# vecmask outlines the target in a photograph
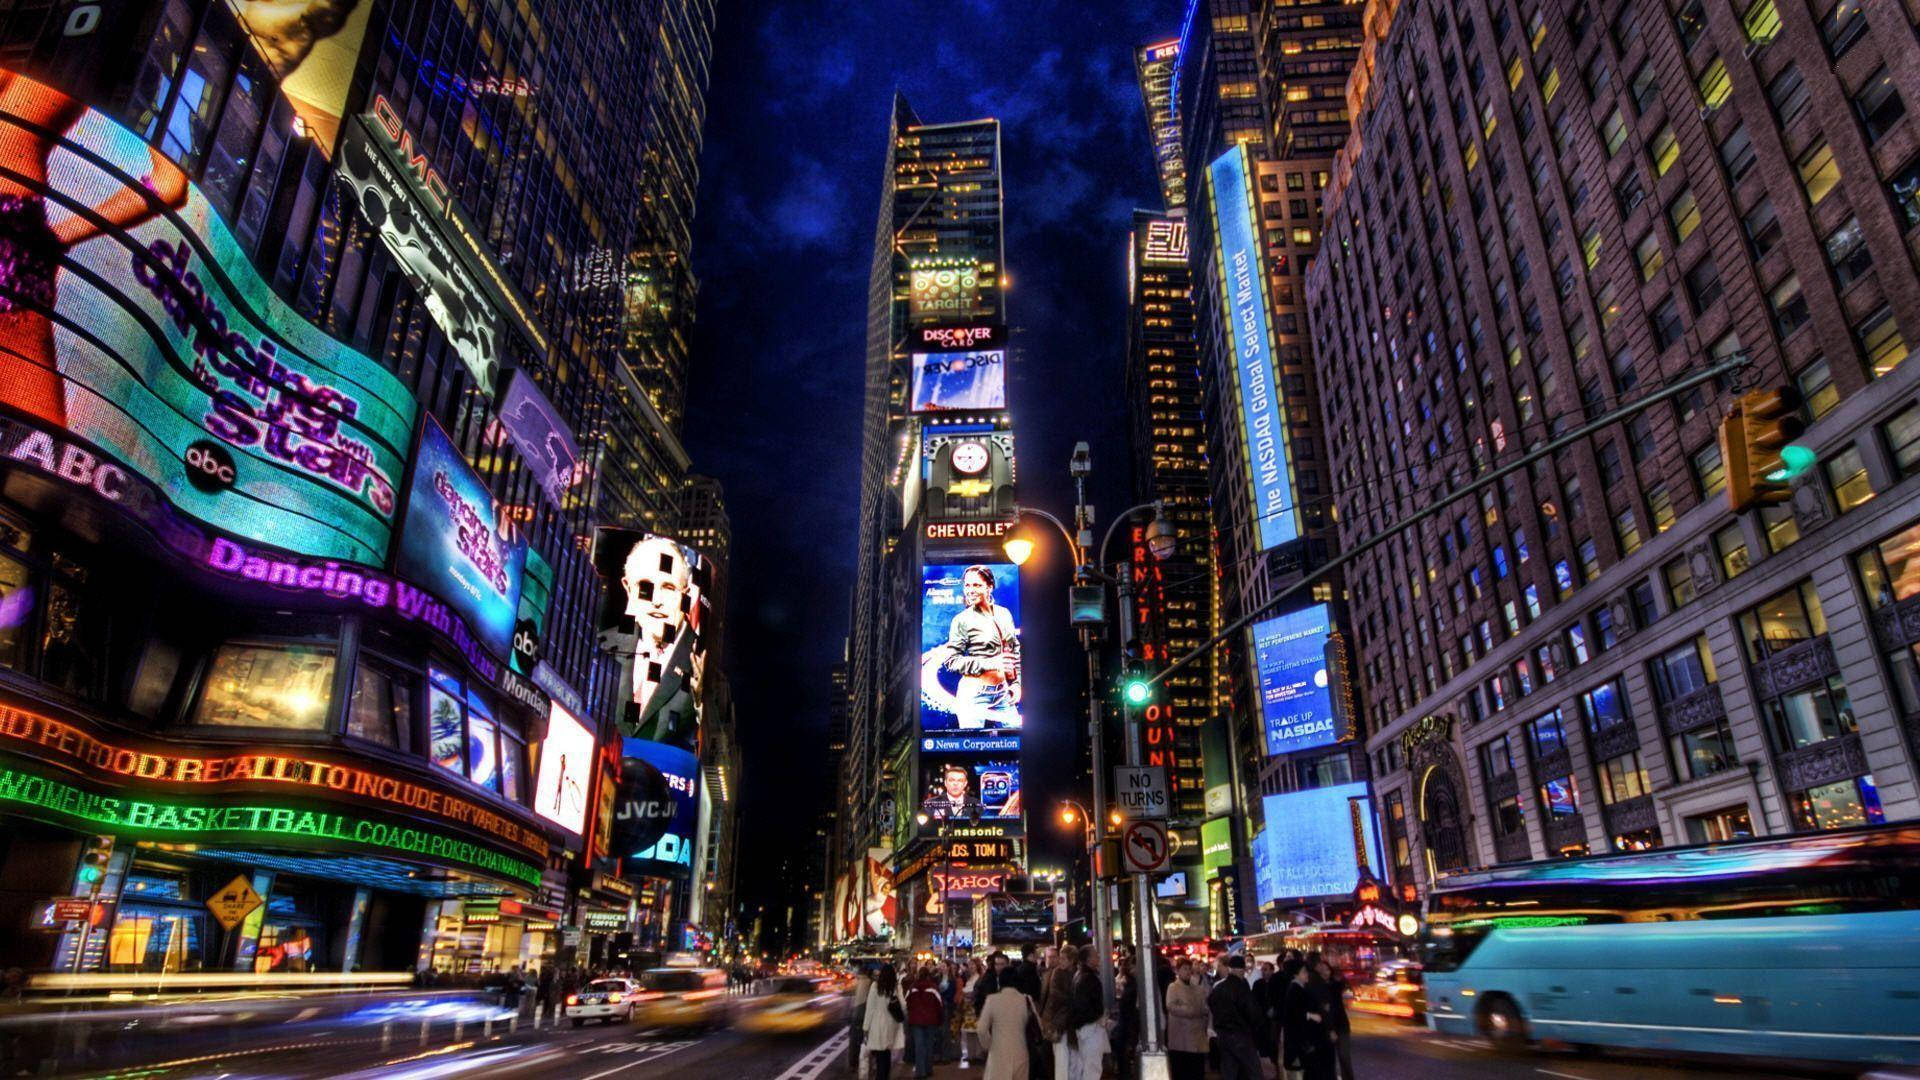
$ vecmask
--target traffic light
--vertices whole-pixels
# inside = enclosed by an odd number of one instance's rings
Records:
[[[1130,707],[1140,707],[1149,704],[1154,699],[1154,688],[1147,671],[1136,662],[1129,662],[1126,666],[1120,688],[1123,701]]]
[[[1775,505],[1790,501],[1792,479],[1812,466],[1816,458],[1811,450],[1791,443],[1804,431],[1800,393],[1790,385],[1745,393],[1732,406],[1719,431],[1729,505],[1736,514],[1757,505]]]
[[[83,852],[78,873],[79,884],[90,890],[97,890],[104,879],[114,844],[114,838],[110,836],[94,836],[87,839]]]

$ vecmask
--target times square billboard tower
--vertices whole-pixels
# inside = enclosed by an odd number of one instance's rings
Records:
[[[1016,869],[1024,823],[1020,795],[1022,699],[1020,580],[999,546],[1014,520],[1015,451],[1009,408],[999,122],[992,119],[923,124],[902,96],[895,98],[870,280],[858,564],[852,610],[848,735],[841,789],[845,841],[837,868],[838,939],[888,937],[920,947],[965,943],[980,883],[1001,883]]]

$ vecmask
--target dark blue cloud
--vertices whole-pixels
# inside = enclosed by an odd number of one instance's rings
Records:
[[[1132,47],[1177,32],[1183,0],[899,0],[883,2],[728,0],[720,5],[694,262],[703,284],[695,333],[687,441],[697,468],[725,481],[735,526],[734,575],[728,649],[745,744],[748,838],[741,865],[766,900],[785,893],[778,862],[803,846],[835,781],[817,771],[829,695],[828,674],[845,632],[855,541],[857,468],[867,284],[892,95],[898,88],[928,123],[996,116],[1002,121],[1015,411],[1024,502],[1063,512],[1072,502],[1064,464],[1075,440],[1091,442],[1099,470],[1092,500],[1108,513],[1126,506],[1127,453],[1121,404],[1125,300],[1124,247],[1131,208],[1158,200],[1133,70]],[[1042,847],[1059,842],[1047,813],[1074,768],[1081,662],[1063,627],[1062,574],[1029,572],[1029,650],[1035,686],[1026,770],[1031,825]]]

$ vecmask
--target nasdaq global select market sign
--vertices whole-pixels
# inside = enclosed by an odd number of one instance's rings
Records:
[[[1286,448],[1285,417],[1278,403],[1263,269],[1246,147],[1237,146],[1211,163],[1210,173],[1218,242],[1216,268],[1234,352],[1243,440],[1249,468],[1253,504],[1258,515],[1260,546],[1265,550],[1299,537]]]

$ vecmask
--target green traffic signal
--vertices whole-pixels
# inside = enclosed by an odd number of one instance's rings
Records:
[[[1818,456],[1811,450],[1795,444],[1790,444],[1781,448],[1779,452],[1781,466],[1768,472],[1765,477],[1768,481],[1781,482],[1790,480],[1805,472],[1815,464]]]
[[[1123,688],[1123,695],[1128,704],[1137,706],[1146,704],[1152,699],[1153,693],[1151,685],[1145,678],[1135,677],[1127,680]]]

